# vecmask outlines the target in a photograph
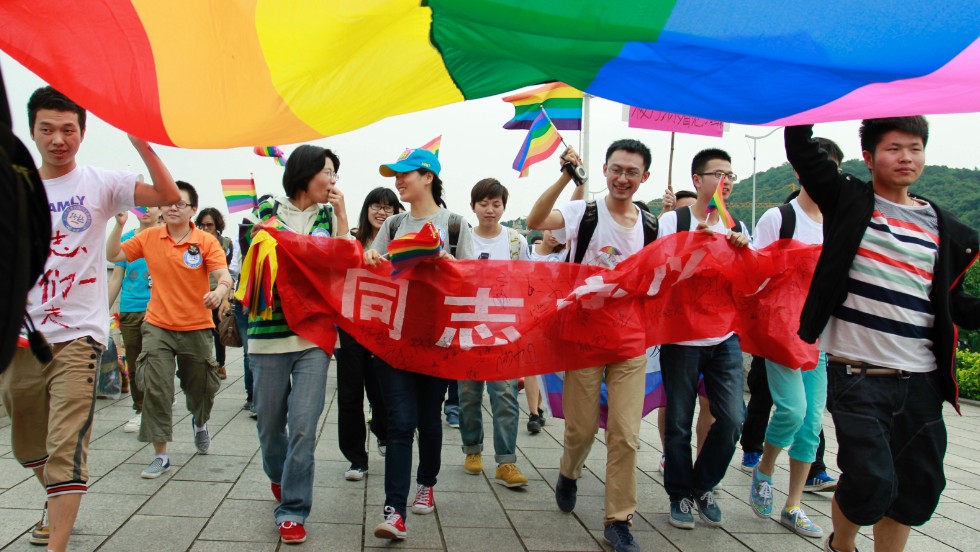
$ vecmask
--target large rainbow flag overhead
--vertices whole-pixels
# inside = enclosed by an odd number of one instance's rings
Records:
[[[157,143],[189,147],[226,147],[294,143],[353,130],[387,117],[556,81],[594,95],[633,106],[737,123],[778,124],[840,120],[889,115],[980,112],[980,11],[975,0],[903,3],[898,11],[891,0],[805,2],[762,0],[637,0],[630,2],[491,0],[243,0],[201,1],[101,0],[97,2],[39,2],[35,0],[0,1],[0,48],[110,124]]]

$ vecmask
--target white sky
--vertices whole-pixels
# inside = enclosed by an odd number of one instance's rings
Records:
[[[541,192],[557,178],[557,156],[531,167],[528,178],[519,179],[511,164],[527,132],[500,128],[513,115],[513,107],[495,96],[390,118],[348,133],[312,142],[335,151],[341,160],[339,187],[344,191],[350,223],[354,226],[366,193],[377,186],[393,187],[393,179],[380,176],[378,165],[393,162],[406,147],[418,147],[437,135],[443,135],[440,157],[447,205],[475,224],[477,220],[469,207],[469,190],[480,178],[495,177],[507,186],[511,194],[504,220],[525,216]],[[214,206],[226,212],[219,179],[255,177],[258,194],[271,193],[282,195],[281,170],[272,159],[256,156],[250,148],[215,150],[193,150],[156,146],[156,150],[176,178],[192,183],[199,192],[201,207]],[[628,128],[622,117],[622,105],[597,98],[591,101],[589,162],[591,191],[605,192],[601,166],[606,146],[617,138],[636,138],[647,144],[654,154],[650,177],[637,194],[637,199],[648,200],[661,196],[667,184],[670,133]],[[752,145],[745,135],[765,135],[773,128],[732,125],[722,138],[676,134],[673,173],[673,189],[691,189],[689,165],[694,154],[705,147],[720,147],[732,154],[734,171],[741,177],[739,185],[751,185]],[[976,134],[980,129],[980,114],[930,116],[931,132],[927,152],[927,163],[962,168],[977,168]],[[147,173],[125,134],[89,113],[86,135],[77,159],[83,164]],[[14,130],[40,161],[29,135],[25,104],[33,90],[46,83],[1,51],[0,62],[13,114]],[[856,121],[816,125],[816,134],[836,140],[848,159],[860,156]],[[757,168],[758,172],[786,162],[780,131],[758,141]],[[563,132],[565,141],[578,149],[579,131]],[[230,215],[229,223],[237,223],[245,213]],[[296,145],[256,144],[281,146],[288,155]]]

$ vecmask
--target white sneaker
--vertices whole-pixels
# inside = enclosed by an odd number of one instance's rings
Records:
[[[368,471],[368,468],[358,468],[351,465],[351,468],[345,472],[345,479],[349,481],[359,481],[363,480]]]
[[[123,432],[129,433],[138,432],[140,428],[141,424],[141,414],[137,414],[136,416],[127,421],[123,428]]]

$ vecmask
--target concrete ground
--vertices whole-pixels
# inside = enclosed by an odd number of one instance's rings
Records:
[[[555,505],[553,488],[558,472],[563,426],[562,420],[549,418],[542,434],[528,435],[523,412],[518,443],[518,464],[531,482],[525,489],[511,490],[493,483],[491,422],[486,401],[484,417],[488,448],[482,477],[465,474],[458,431],[445,427],[442,470],[435,491],[436,510],[432,516],[408,515],[408,540],[393,544],[373,537],[373,527],[382,520],[384,461],[371,446],[370,472],[364,482],[347,482],[342,475],[349,466],[338,449],[335,364],[331,364],[327,400],[317,445],[313,512],[307,521],[308,541],[300,546],[281,546],[272,514],[274,504],[262,466],[254,423],[241,408],[244,398],[241,349],[228,349],[228,376],[217,397],[210,425],[213,439],[210,455],[195,454],[188,415],[180,399],[174,413],[175,440],[171,448],[173,469],[158,480],[144,480],[138,474],[152,458],[152,449],[121,429],[132,413],[130,397],[98,401],[89,455],[90,493],[83,499],[70,550],[229,551],[315,550],[354,551],[394,548],[418,550],[504,551],[545,550],[608,550],[602,539],[603,480],[605,473],[605,449],[600,432],[579,485],[578,503],[574,514],[562,514]],[[658,469],[661,448],[654,415],[643,420],[638,464],[639,509],[633,521],[634,535],[644,550],[747,550],[816,551],[823,541],[798,536],[778,524],[778,511],[785,497],[788,464],[784,454],[775,479],[776,519],[758,519],[747,504],[750,476],[738,470],[739,450],[717,495],[725,516],[724,528],[712,529],[698,521],[695,531],[678,530],[667,524],[669,504]],[[927,525],[913,530],[907,551],[977,550],[980,542],[980,406],[966,404],[961,418],[947,404],[948,450],[944,464],[948,483],[936,514]],[[0,547],[4,550],[41,550],[28,542],[31,527],[39,518],[44,494],[35,479],[12,458],[9,418],[0,418]],[[830,495],[806,493],[803,508],[829,533]],[[836,466],[836,444],[830,415],[825,416],[827,443],[826,464]],[[863,536],[858,548],[872,551],[873,543]]]

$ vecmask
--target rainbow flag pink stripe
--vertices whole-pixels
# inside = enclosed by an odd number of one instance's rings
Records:
[[[228,206],[229,213],[253,210],[257,205],[257,196],[255,188],[254,179],[221,179],[222,191]]]
[[[146,207],[137,206],[130,210],[130,211],[138,217],[141,218],[146,215],[147,211]]]
[[[520,178],[528,175],[530,166],[551,156],[561,143],[561,139],[556,129],[542,108],[532,124],[527,136],[513,164],[513,168],[520,172]]]
[[[418,232],[406,234],[391,241],[388,245],[388,254],[392,267],[391,277],[397,277],[424,260],[438,258],[442,248],[441,236],[431,221],[425,224]]]
[[[253,151],[257,155],[264,157],[272,157],[277,165],[283,167],[285,166],[285,154],[278,146],[256,146]]]

